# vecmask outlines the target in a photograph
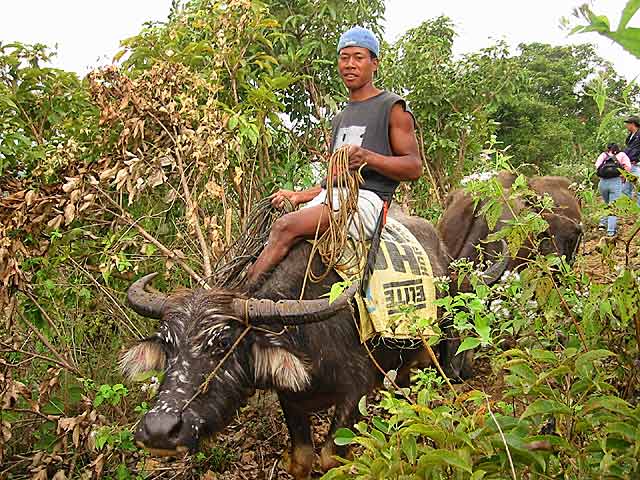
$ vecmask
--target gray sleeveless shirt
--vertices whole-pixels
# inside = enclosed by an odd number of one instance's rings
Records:
[[[345,144],[357,145],[374,152],[386,156],[393,156],[389,136],[389,120],[392,107],[397,103],[401,103],[405,111],[410,112],[403,98],[391,92],[384,91],[379,94],[363,101],[349,102],[345,109],[335,116],[332,122],[332,153]],[[364,182],[360,189],[373,191],[384,200],[391,200],[399,183],[366,166],[362,170]]]

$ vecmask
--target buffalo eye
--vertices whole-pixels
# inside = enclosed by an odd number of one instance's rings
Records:
[[[544,231],[546,232],[539,233],[537,237],[539,244],[544,244],[552,241],[552,235],[548,232]]]
[[[206,345],[206,349],[212,353],[225,353],[231,344],[230,340],[227,336],[223,335],[215,335],[208,340]]]
[[[230,339],[227,337],[223,337],[219,340],[218,344],[220,348],[226,351],[229,347],[231,343],[230,344]]]

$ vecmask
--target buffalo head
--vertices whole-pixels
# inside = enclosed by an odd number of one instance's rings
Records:
[[[296,351],[285,329],[288,325],[297,325],[328,319],[344,308],[348,308],[358,285],[353,285],[331,304],[326,300],[278,301],[247,298],[233,292],[201,289],[183,290],[171,295],[147,292],[146,285],[156,274],[150,274],[133,283],[128,290],[128,301],[133,310],[146,317],[161,319],[158,331],[131,348],[122,356],[120,364],[125,375],[132,378],[148,370],[162,370],[165,374],[154,406],[143,418],[135,435],[137,443],[158,454],[170,455],[196,448],[201,437],[218,432],[227,425],[236,411],[243,405],[256,388],[268,388],[296,392],[309,388],[312,376],[311,368],[304,352]]]
[[[551,213],[542,215],[549,226],[546,232],[543,232],[539,237],[538,251],[543,255],[555,254],[566,259],[570,264],[574,260],[578,252],[583,234],[583,225],[566,216],[558,214]]]

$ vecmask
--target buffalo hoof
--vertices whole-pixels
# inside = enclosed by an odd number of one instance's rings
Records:
[[[320,467],[323,472],[326,472],[343,464],[336,459],[336,455],[349,459],[353,458],[352,450],[348,447],[339,447],[340,451],[336,453],[336,447],[332,440],[330,440],[321,448],[320,459]]]
[[[323,472],[326,472],[340,465],[340,462],[334,458],[335,452],[335,448],[331,444],[326,444],[321,448],[320,459],[320,467]]]
[[[304,445],[306,446],[295,447],[292,456],[287,452],[283,455],[282,462],[283,468],[296,480],[306,480],[310,478],[314,457],[314,452],[313,447],[309,445]]]

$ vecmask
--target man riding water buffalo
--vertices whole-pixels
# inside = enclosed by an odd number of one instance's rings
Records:
[[[370,30],[355,26],[340,37],[338,48],[338,71],[349,92],[349,102],[345,109],[334,118],[332,124],[332,153],[344,146],[349,145],[349,170],[361,170],[364,182],[360,187],[357,214],[366,241],[374,235],[385,202],[390,201],[400,181],[417,180],[422,174],[422,165],[417,142],[413,115],[409,112],[405,101],[398,95],[376,88],[373,83],[379,62],[379,42]],[[327,193],[322,184],[304,191],[281,190],[272,195],[272,205],[282,209],[287,199],[294,207],[307,202],[302,209],[284,216],[274,223],[267,246],[248,272],[248,283],[250,287],[260,282],[260,278],[278,264],[297,242],[322,233],[327,229],[330,212],[327,203]],[[354,237],[359,238],[359,230],[352,221],[349,232]],[[336,207],[339,199],[334,198],[332,204]]]
[[[327,437],[320,451],[320,469],[326,470],[338,464],[334,455],[346,456],[347,448],[334,444],[333,437],[339,428],[353,426],[358,416],[358,401],[383,383],[385,372],[396,371],[398,384],[406,380],[412,367],[425,367],[429,361],[421,344],[403,344],[371,340],[362,344],[358,323],[360,312],[350,307],[359,282],[355,282],[333,303],[325,296],[340,277],[332,269],[324,279],[308,284],[302,293],[307,263],[316,271],[322,267],[320,254],[313,254],[311,245],[297,240],[312,236],[319,221],[325,226],[329,213],[323,202],[321,187],[305,192],[279,192],[271,198],[278,207],[287,197],[297,204],[319,196],[309,207],[284,217],[271,237],[269,245],[252,270],[253,286],[247,284],[246,293],[225,289],[183,289],[167,295],[145,289],[156,273],[138,279],[128,289],[128,304],[140,315],[161,320],[156,331],[123,354],[120,364],[129,379],[154,369],[165,372],[153,406],[141,420],[135,435],[136,442],[156,454],[173,455],[197,448],[201,439],[222,430],[257,389],[276,391],[289,432],[291,447],[287,470],[297,480],[309,478],[315,455],[310,414],[335,406]],[[383,210],[383,198],[389,199],[400,180],[417,178],[422,173],[412,117],[401,98],[373,88],[372,81],[377,65],[378,44],[369,31],[357,29],[347,32],[340,41],[340,71],[351,94],[351,103],[334,122],[333,148],[351,143],[349,159],[353,169],[364,165],[365,188],[361,189],[357,216],[369,216],[366,236],[371,236],[375,220]],[[433,226],[419,217],[396,215],[395,219],[415,237],[427,255],[434,277],[447,276],[450,259]],[[497,281],[506,268],[506,262],[493,264],[485,273],[488,283]]]

